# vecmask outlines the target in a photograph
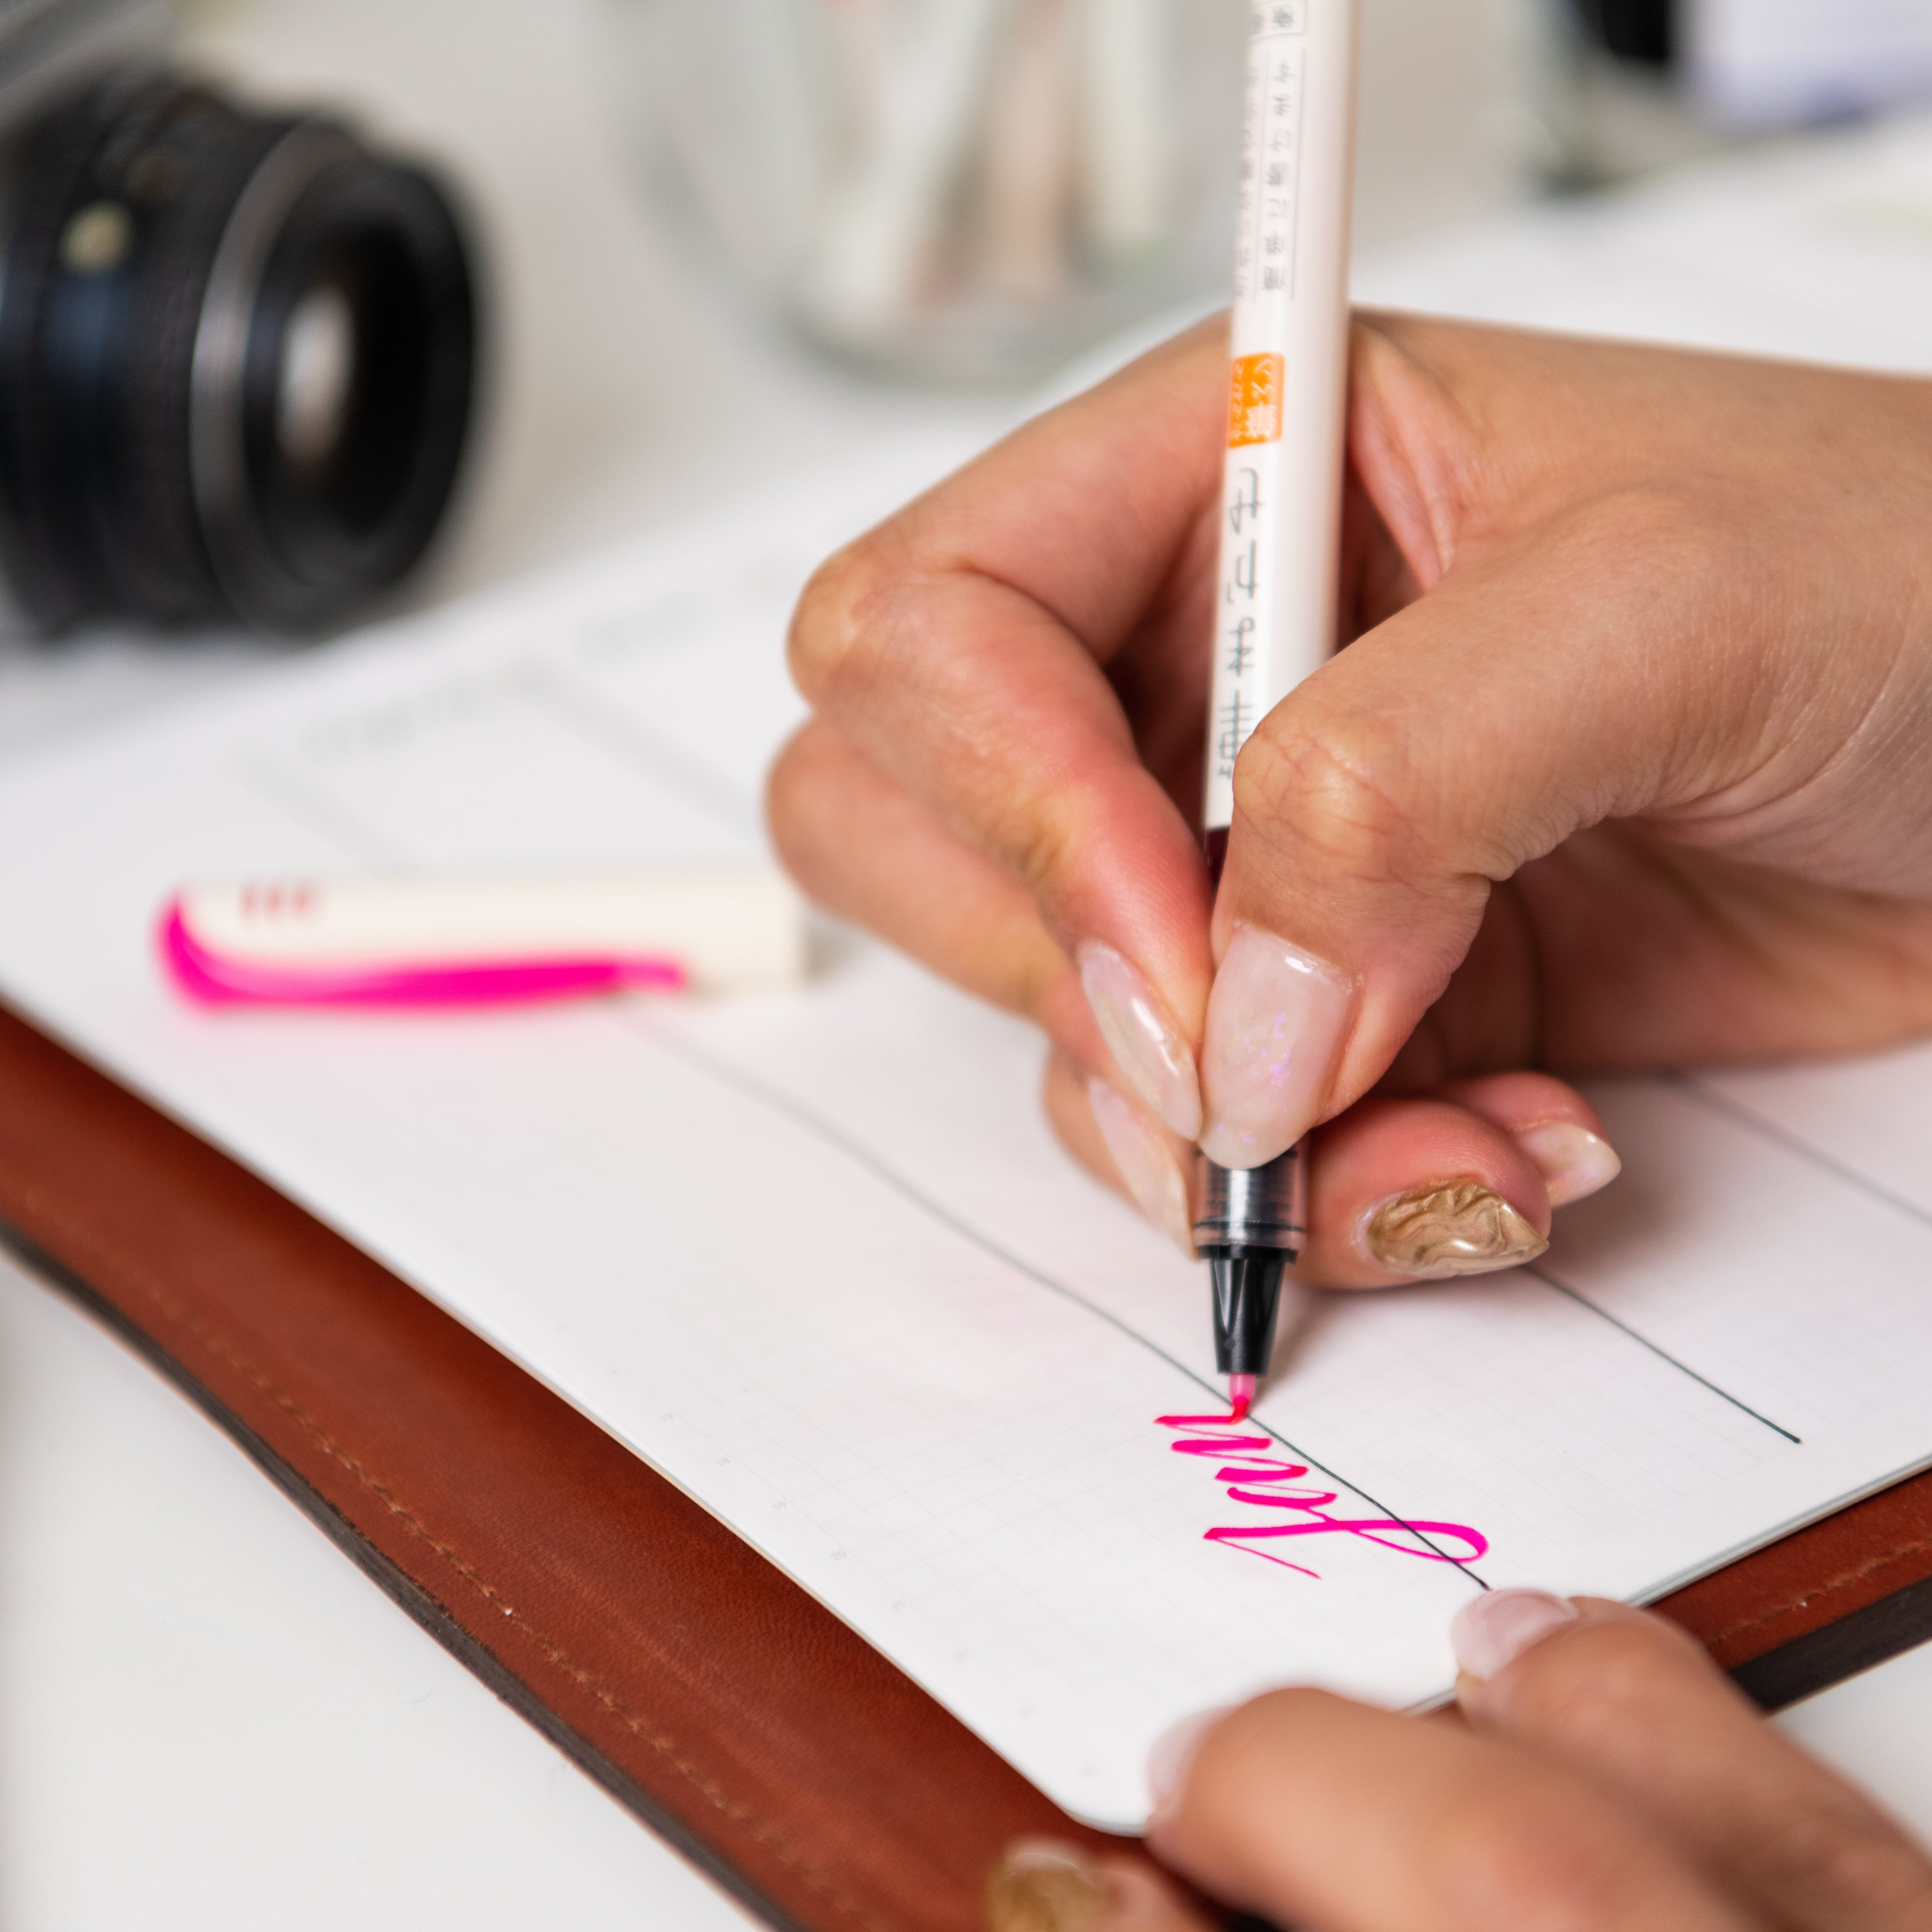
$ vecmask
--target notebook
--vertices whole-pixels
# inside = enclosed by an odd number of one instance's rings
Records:
[[[716,1004],[639,997],[546,1010],[424,1016],[195,1011],[162,982],[151,946],[154,912],[189,877],[656,862],[757,852],[763,768],[800,712],[779,662],[785,611],[814,560],[965,452],[926,446],[740,502],[650,544],[340,645],[12,765],[0,788],[0,995],[307,1206],[520,1363],[702,1503],[905,1670],[1070,1812],[1122,1829],[1143,1818],[1144,1748],[1174,1718],[1286,1680],[1414,1705],[1448,1688],[1447,1618],[1476,1589],[1514,1582],[1648,1598],[1932,1461],[1932,1048],[1846,1064],[1608,1084],[1592,1090],[1627,1167],[1608,1192],[1563,1212],[1544,1262],[1504,1277],[1368,1296],[1290,1300],[1274,1377],[1249,1426],[1198,1420],[1218,1413],[1201,1273],[1070,1165],[1038,1118],[1038,1040],[850,932],[825,929],[813,983],[795,995]],[[1891,367],[1932,368],[1932,127],[1906,127],[1727,166],[1616,202],[1538,212],[1360,267],[1368,301]]]
[[[1291,1680],[1413,1706],[1448,1688],[1448,1618],[1478,1588],[1518,1582],[1646,1598],[1932,1460],[1932,1051],[1846,1066],[1606,1085],[1594,1092],[1628,1166],[1613,1190],[1563,1214],[1545,1262],[1503,1278],[1373,1295],[1290,1300],[1274,1376],[1248,1425],[1220,1421],[1202,1274],[1058,1152],[1038,1115],[1039,1041],[858,935],[828,928],[807,988],[727,1004],[640,996],[544,1009],[428,1016],[196,1010],[164,982],[152,944],[155,911],[186,878],[657,862],[757,852],[761,772],[800,712],[780,660],[784,614],[812,562],[917,479],[878,471],[757,502],[620,556],[371,635],[20,764],[0,785],[0,992],[79,1050],[259,1172],[506,1352],[720,1517],[920,1682],[1070,1812],[1114,1829],[1142,1822],[1147,1746],[1181,1714]]]

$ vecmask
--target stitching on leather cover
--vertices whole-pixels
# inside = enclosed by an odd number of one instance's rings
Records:
[[[52,1209],[64,1236],[93,1252],[140,1289],[164,1315],[182,1325],[278,1405],[334,1460],[517,1627],[529,1635],[555,1666],[592,1694],[719,1811],[742,1826],[829,1904],[871,1932],[894,1932],[893,1928],[795,1851],[780,1831],[732,1797],[682,1754],[671,1738],[655,1730],[594,1672],[573,1660],[562,1646],[522,1616],[466,1559],[435,1534],[390,1489],[333,1439],[328,1432],[267,1373],[155,1281],[144,1263],[101,1250],[95,1241]]]
[[[1906,1557],[1932,1547],[1932,1538],[1922,1537],[1870,1558],[1855,1569],[1842,1572],[1798,1598],[1715,1632],[1705,1640],[1712,1646],[1767,1624],[1820,1598],[1848,1588]]]

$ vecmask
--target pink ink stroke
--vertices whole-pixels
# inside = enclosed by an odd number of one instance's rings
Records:
[[[1488,1551],[1488,1540],[1472,1527],[1448,1522],[1380,1517],[1337,1517],[1328,1513],[1340,1500],[1339,1492],[1296,1486],[1312,1473],[1309,1466],[1289,1462],[1268,1453],[1277,1445],[1266,1435],[1219,1433],[1186,1433],[1169,1446],[1178,1454],[1226,1459],[1213,1472],[1231,1502],[1286,1514],[1291,1520],[1216,1526],[1205,1531],[1204,1540],[1226,1544],[1319,1581],[1321,1573],[1257,1545],[1290,1539],[1334,1534],[1353,1536],[1408,1556],[1461,1566],[1477,1562]],[[1245,1405],[1238,1404],[1231,1414],[1162,1416],[1158,1425],[1177,1432],[1229,1431],[1245,1420]],[[1430,1546],[1432,1538],[1451,1546],[1447,1549]],[[1460,1544],[1467,1553],[1454,1552]]]

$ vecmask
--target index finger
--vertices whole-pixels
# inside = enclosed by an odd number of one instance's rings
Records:
[[[1184,1044],[1198,1038],[1210,980],[1208,880],[1192,825],[1146,764],[1106,670],[1130,652],[1168,690],[1204,694],[1224,379],[1224,326],[1206,325],[1032,424],[830,561],[808,587],[792,627],[790,662],[802,692],[844,739],[932,812],[955,836],[1017,877],[1034,892],[1048,929],[1070,955],[1096,941],[1131,964]]]

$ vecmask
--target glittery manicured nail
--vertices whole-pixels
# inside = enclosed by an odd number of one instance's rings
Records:
[[[1220,965],[1210,996],[1202,1065],[1205,1129],[1199,1144],[1210,1159],[1224,1167],[1250,1169],[1273,1160],[1300,1138],[1319,1116],[1355,1006],[1357,984],[1337,970],[1271,934],[1244,926],[1238,929]]]
[[[1408,1191],[1381,1202],[1364,1216],[1360,1230],[1360,1246],[1376,1264],[1401,1274],[1420,1278],[1444,1278],[1496,1270],[1532,1260],[1546,1250],[1549,1243],[1529,1222],[1495,1192],[1473,1178],[1447,1180]]]
[[[1076,1847],[1049,1840],[1022,1840],[1009,1846],[988,1873],[985,1894],[985,1923],[988,1932],[1087,1932],[1100,1918],[1106,1904],[1106,1888],[1100,1872]]]
[[[1196,1065],[1191,1047],[1142,974],[1118,951],[1099,942],[1089,942],[1079,950],[1078,962],[1082,985],[1098,1025],[1121,1072],[1150,1107],[1177,1135],[1192,1143],[1201,1131],[1201,1102]]]
[[[1580,1620],[1578,1610],[1567,1600],[1540,1591],[1511,1588],[1490,1590],[1462,1606],[1450,1624],[1450,1642],[1460,1670],[1471,1677],[1486,1682],[1541,1640]]]
[[[1140,1210],[1191,1258],[1194,1253],[1186,1179],[1174,1151],[1157,1123],[1136,1103],[1105,1080],[1090,1077],[1088,1088],[1090,1104],[1102,1138],[1126,1186]]]
[[[1588,1197],[1610,1184],[1621,1172],[1621,1160],[1606,1141],[1580,1126],[1568,1123],[1551,1123],[1521,1131],[1514,1137],[1543,1174],[1552,1208],[1560,1208]]]

